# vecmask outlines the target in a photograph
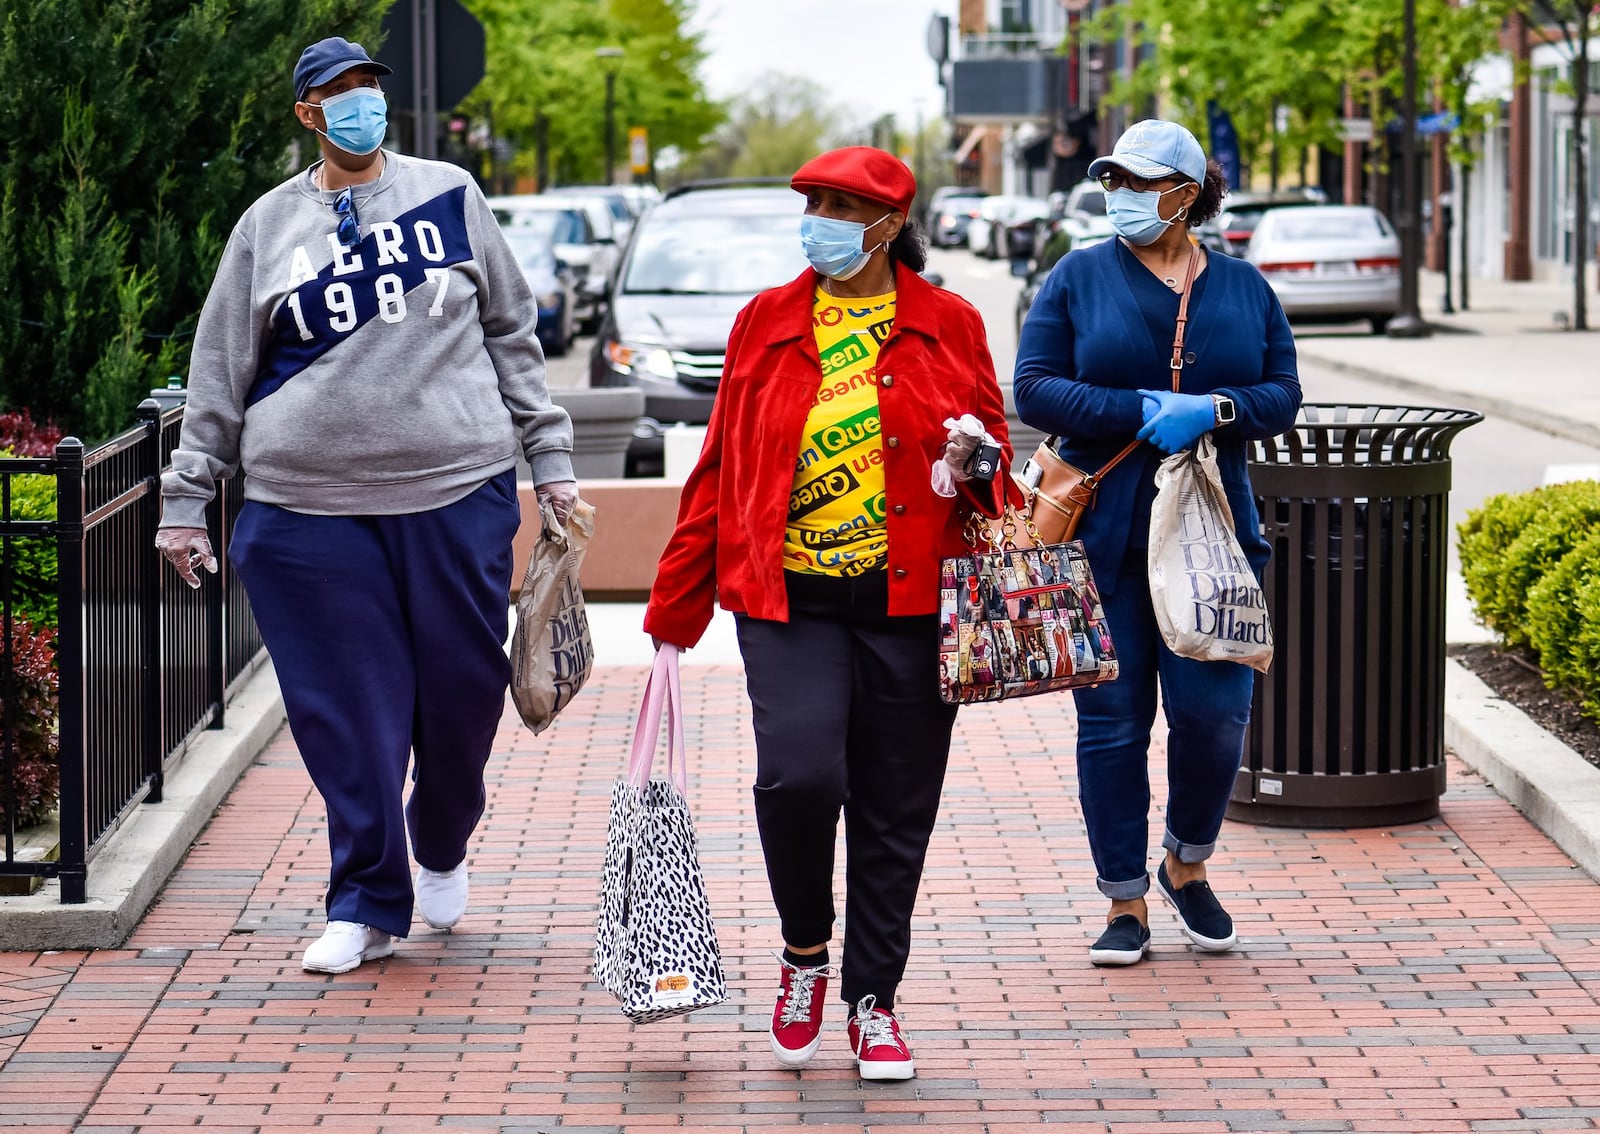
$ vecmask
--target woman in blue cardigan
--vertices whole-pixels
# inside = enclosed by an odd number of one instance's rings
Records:
[[[1239,540],[1259,577],[1269,557],[1246,469],[1246,441],[1280,434],[1294,423],[1301,399],[1294,342],[1280,303],[1253,265],[1220,254],[1192,260],[1190,229],[1217,214],[1227,183],[1190,132],[1177,123],[1149,119],[1134,125],[1089,169],[1108,189],[1107,212],[1119,238],[1064,256],[1043,286],[1022,329],[1013,390],[1023,422],[1059,437],[1061,457],[1087,471],[1097,470],[1136,437],[1145,442],[1107,474],[1079,530],[1102,595],[1122,671],[1118,680],[1077,692],[1077,763],[1081,802],[1101,892],[1112,901],[1105,930],[1089,950],[1092,963],[1126,965],[1140,961],[1148,948],[1148,752],[1159,684],[1167,720],[1168,801],[1157,885],[1175,907],[1188,937],[1200,950],[1225,951],[1237,941],[1234,925],[1206,882],[1206,861],[1213,852],[1241,759],[1253,688],[1253,671],[1242,664],[1181,659],[1166,648],[1155,621],[1148,586],[1147,550],[1155,471],[1163,456],[1191,447],[1211,431]],[[1193,270],[1180,392],[1173,392],[1171,362],[1180,295]]]

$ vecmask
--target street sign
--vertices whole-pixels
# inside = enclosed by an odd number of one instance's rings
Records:
[[[394,69],[394,75],[385,79],[385,85],[408,101],[414,82],[413,65],[415,50],[413,6],[419,3],[433,12],[436,30],[434,35],[437,94],[434,101],[439,112],[453,109],[482,79],[485,66],[485,35],[483,24],[457,0],[398,0],[385,15],[382,26],[385,38],[376,59]]]
[[[650,154],[647,128],[635,126],[629,129],[629,143],[630,169],[633,174],[647,174],[650,170]]]
[[[1374,137],[1374,129],[1372,120],[1368,118],[1345,117],[1340,120],[1339,136],[1342,141],[1352,143],[1364,143],[1371,142]]]

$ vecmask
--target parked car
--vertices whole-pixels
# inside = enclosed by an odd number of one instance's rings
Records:
[[[1266,194],[1234,193],[1224,197],[1222,210],[1214,220],[1196,228],[1195,232],[1201,243],[1212,249],[1238,257],[1244,256],[1251,237],[1260,219],[1268,210],[1321,205],[1325,203],[1322,197],[1302,190]]]
[[[933,229],[940,206],[947,200],[954,197],[981,198],[989,195],[988,191],[978,187],[953,185],[944,185],[934,189],[925,202],[918,210],[918,219],[922,226],[931,233]]]
[[[577,333],[576,300],[576,282],[570,265],[557,257],[550,235],[539,226],[524,224],[502,226],[502,230],[535,297],[538,310],[537,334],[546,354],[552,357],[566,355]]]
[[[531,225],[548,232],[557,256],[571,266],[577,278],[576,306],[580,329],[585,333],[593,332],[604,313],[620,252],[610,206],[599,198],[576,195],[537,194],[490,197],[487,203],[504,228]]]
[[[986,258],[999,258],[1007,255],[1006,231],[1019,223],[1031,226],[1033,221],[1047,217],[1050,210],[1048,202],[1039,198],[1004,195],[987,197],[980,202],[977,216],[970,220],[967,230],[967,245],[972,251]]]
[[[942,247],[956,247],[965,245],[969,224],[978,214],[983,196],[950,195],[930,207],[929,239],[932,244]]]
[[[611,215],[615,238],[620,246],[626,244],[638,216],[643,212],[644,203],[640,195],[630,191],[635,187],[612,185],[574,185],[554,187],[547,190],[544,195],[560,197],[592,197],[605,202]]]
[[[1262,272],[1291,319],[1369,319],[1373,333],[1381,334],[1400,305],[1400,244],[1394,229],[1379,211],[1369,206],[1308,206],[1268,210],[1261,214],[1244,257]]]
[[[1082,248],[1111,238],[1114,233],[1107,215],[1104,188],[1096,181],[1086,180],[1077,184],[1069,191],[1062,210],[1062,227],[1073,238],[1073,248]]]
[[[1073,236],[1064,223],[1064,218],[1058,217],[1040,234],[1035,253],[1016,301],[1014,314],[1016,335],[1020,339],[1023,324],[1042,285],[1059,260],[1077,247]]]
[[[808,265],[797,234],[804,200],[786,186],[690,186],[676,189],[641,217],[621,265],[611,302],[591,355],[591,386],[636,385],[645,391],[645,413],[627,456],[628,475],[657,475],[662,464],[663,430],[672,423],[706,424],[722,373],[729,333],[737,312],[759,292],[790,281]]]

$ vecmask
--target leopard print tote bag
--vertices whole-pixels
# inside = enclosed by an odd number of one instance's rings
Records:
[[[695,830],[686,799],[687,788],[677,647],[664,644],[658,651],[639,711],[627,773],[613,785],[593,965],[594,977],[618,999],[622,1012],[636,1023],[653,1022],[723,1002],[728,997],[718,941],[697,853]],[[651,775],[665,708],[668,729],[666,776]]]

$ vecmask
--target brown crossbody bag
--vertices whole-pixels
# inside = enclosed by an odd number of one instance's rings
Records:
[[[1062,458],[1054,447],[1059,437],[1050,437],[1040,444],[1020,475],[1016,479],[1027,500],[1021,514],[1031,522],[1030,534],[1035,541],[1049,545],[1072,540],[1085,512],[1093,507],[1098,486],[1108,473],[1143,443],[1133,440],[1093,473],[1085,472]],[[1188,310],[1192,286],[1203,254],[1198,246],[1193,246],[1181,293],[1171,360],[1172,390],[1178,392],[1182,368]]]

